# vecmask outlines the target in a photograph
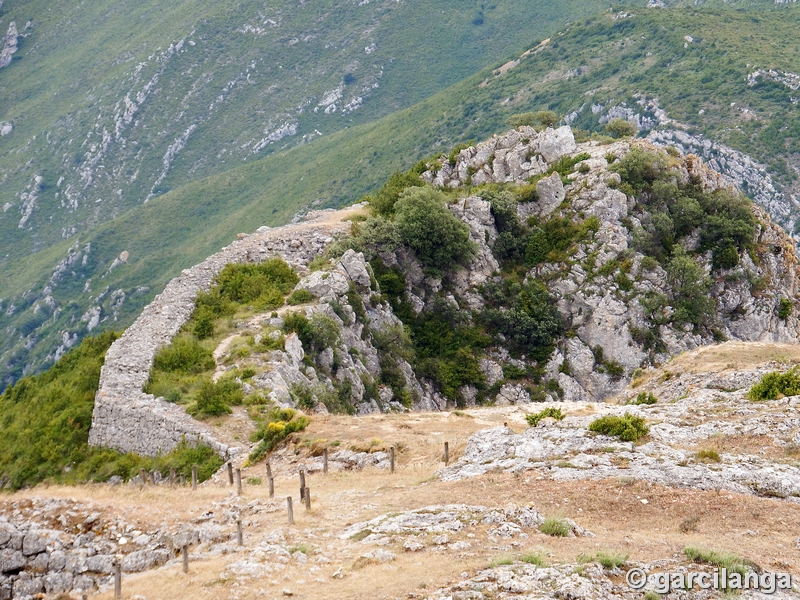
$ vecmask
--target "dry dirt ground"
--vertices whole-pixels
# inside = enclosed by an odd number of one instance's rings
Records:
[[[243,519],[244,547],[191,561],[189,572],[184,574],[178,561],[148,572],[124,576],[123,598],[150,600],[248,598],[361,599],[422,598],[502,558],[518,558],[532,552],[546,554],[550,564],[575,563],[579,554],[592,555],[601,550],[627,554],[632,561],[647,562],[679,556],[687,545],[735,553],[770,571],[800,574],[800,503],[728,492],[669,488],[622,478],[597,481],[556,482],[534,470],[514,474],[498,473],[452,482],[440,482],[434,474],[443,464],[443,444],[449,442],[451,461],[459,456],[472,432],[506,423],[518,433],[527,427],[524,418],[527,411],[521,407],[493,407],[441,413],[314,417],[309,428],[272,459],[276,496],[270,500],[263,461],[243,470],[244,487],[240,505],[257,500],[264,509],[247,513]],[[498,508],[510,505],[533,507],[545,516],[569,517],[596,537],[555,538],[530,529],[529,538],[512,543],[485,535],[489,525],[478,525],[449,537],[472,544],[465,551],[405,552],[401,540],[383,548],[397,555],[394,561],[384,563],[359,558],[376,547],[340,537],[347,526],[376,517],[427,506],[458,503]],[[118,486],[44,487],[12,494],[4,503],[35,496],[91,501],[107,515],[119,516],[142,530],[178,529],[209,510],[223,510],[216,504],[234,501],[235,492],[222,472],[193,492],[188,488]],[[789,365],[800,358],[800,346],[726,344],[700,350],[670,362],[651,377],[669,370],[717,371],[778,360]],[[313,502],[309,511],[299,503],[297,465],[324,446],[375,451],[396,447],[397,467],[394,475],[383,469],[315,473],[307,476]],[[309,560],[289,560],[285,568],[253,579],[231,576],[229,566],[250,556],[256,547],[279,530],[286,548],[302,551]],[[603,412],[603,405],[570,405],[570,414]],[[295,525],[287,525],[286,496],[293,496]],[[106,591],[88,597],[111,600],[113,593]]]

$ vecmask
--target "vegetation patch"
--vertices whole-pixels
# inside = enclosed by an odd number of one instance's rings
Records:
[[[695,547],[685,547],[683,552],[687,559],[695,563],[703,563],[726,569],[730,573],[738,573],[743,576],[746,572],[748,567],[753,566],[750,562],[732,553],[728,553]]]
[[[588,430],[601,434],[617,437],[623,441],[634,442],[649,433],[649,428],[644,418],[630,414],[626,412],[623,416],[607,415],[599,418],[591,422]]]
[[[532,414],[527,414],[525,418],[530,427],[536,427],[541,420],[545,418],[552,418],[558,421],[562,420],[565,416],[559,407],[548,407],[538,413]]]
[[[717,463],[721,462],[721,458],[719,454],[716,450],[710,449],[703,449],[695,453],[695,458],[697,462],[712,463]]]
[[[753,401],[761,401],[777,399],[787,396],[794,396],[800,394],[800,372],[798,367],[796,367],[786,372],[773,372],[765,374],[750,390],[748,394],[749,399]]]
[[[264,415],[260,415],[255,419],[258,425],[258,429],[251,437],[251,442],[259,442],[248,458],[248,463],[252,464],[262,459],[280,445],[290,434],[304,430],[310,423],[310,418],[291,409],[273,409]]]
[[[572,525],[567,520],[562,518],[548,517],[545,520],[539,528],[542,533],[555,537],[569,537],[572,533]]]
[[[644,391],[639,393],[635,399],[629,402],[629,404],[638,405],[652,405],[657,403],[658,401],[657,397],[651,392],[646,392]]]
[[[106,350],[120,334],[107,332],[94,337],[88,337],[62,357],[51,369],[40,375],[23,379],[0,395],[0,409],[3,434],[0,438],[0,476],[6,489],[14,490],[47,481],[62,483],[79,483],[89,481],[105,481],[116,475],[126,480],[137,475],[142,468],[166,475],[171,467],[190,478],[192,465],[197,465],[201,481],[211,476],[222,464],[222,460],[211,448],[183,443],[170,453],[153,458],[88,446],[88,436],[101,368]]]

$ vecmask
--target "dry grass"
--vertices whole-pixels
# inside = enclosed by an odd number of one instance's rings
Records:
[[[465,481],[441,482],[433,476],[440,466],[443,441],[449,441],[453,458],[457,459],[469,434],[480,428],[507,423],[518,431],[524,430],[524,412],[514,407],[468,410],[473,419],[451,413],[383,415],[356,418],[333,416],[315,419],[306,434],[313,439],[339,440],[341,445],[365,442],[375,437],[400,448],[396,474],[377,469],[308,475],[314,505],[308,512],[298,504],[298,484],[290,466],[303,457],[287,451],[284,459],[273,458],[277,498],[269,500],[267,485],[244,485],[245,501],[257,499],[269,509],[246,517],[245,550],[192,563],[190,573],[184,575],[177,566],[124,577],[124,598],[139,594],[150,600],[241,598],[279,598],[286,588],[298,598],[319,599],[349,598],[366,600],[406,597],[411,593],[424,594],[458,580],[463,571],[473,574],[501,555],[518,559],[532,553],[545,553],[549,563],[574,562],[580,553],[591,557],[602,551],[630,556],[631,561],[649,561],[675,556],[687,545],[737,552],[768,569],[796,571],[800,566],[793,548],[800,521],[800,506],[785,501],[720,492],[668,488],[634,480],[555,482],[534,470],[518,474],[491,473]],[[535,531],[518,547],[505,551],[485,535],[489,526],[480,525],[451,538],[471,542],[474,547],[462,552],[403,552],[401,541],[386,548],[398,556],[390,564],[359,560],[360,555],[376,547],[338,538],[346,526],[386,514],[450,502],[499,507],[511,504],[533,506],[543,514],[567,517],[596,534],[597,538],[557,538]],[[53,487],[19,492],[10,498],[42,496],[74,498],[104,506],[104,514],[119,516],[142,530],[180,526],[229,496],[231,488],[223,483],[207,482],[195,494],[188,489],[111,487],[102,485],[73,488]],[[324,553],[332,561],[309,575],[315,554],[305,566],[291,562],[286,570],[234,586],[235,580],[222,578],[226,565],[242,559],[274,530],[282,529],[288,546],[307,545]],[[286,525],[285,498],[290,495],[295,499],[295,526]],[[263,476],[263,463],[244,470],[242,477]],[[736,440],[721,440],[719,448],[727,448]],[[341,579],[330,577],[340,567],[345,576]],[[111,592],[91,597],[111,600]]]
[[[743,370],[756,368],[770,362],[776,362],[784,364],[788,367],[795,364],[800,364],[800,345],[756,342],[725,342],[725,343],[706,346],[682,354],[672,359],[661,368],[645,374],[637,380],[637,387],[661,379],[667,371],[674,374],[687,373],[703,373],[720,372],[728,370]]]

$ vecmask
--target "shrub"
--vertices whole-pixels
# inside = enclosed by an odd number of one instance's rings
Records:
[[[776,372],[767,373],[749,390],[748,397],[753,401],[760,401],[777,399],[781,397],[800,395],[800,375],[798,371],[798,367],[796,367],[784,373]]]
[[[536,112],[528,112],[511,115],[506,122],[509,127],[517,128],[523,126],[531,126],[538,130],[541,130],[547,127],[551,127],[558,123],[559,119],[558,115],[554,112],[550,110],[541,110]]]
[[[196,417],[215,416],[231,413],[231,405],[240,405],[245,398],[240,384],[230,378],[224,378],[216,382],[203,382],[196,396],[196,403],[189,409],[189,413]]]
[[[594,420],[589,426],[589,430],[600,434],[618,437],[620,440],[634,442],[649,433],[649,429],[644,418],[630,414],[626,412],[623,416],[607,415]]]
[[[629,555],[620,553],[600,551],[595,554],[595,560],[606,569],[610,569],[619,568],[625,565]]]
[[[779,304],[778,315],[780,319],[785,320],[792,314],[793,304],[791,300],[786,298],[782,298]]]
[[[532,414],[527,414],[525,418],[530,427],[536,427],[541,420],[545,418],[553,418],[559,421],[563,419],[565,416],[560,408],[548,407],[538,413]]]
[[[304,430],[310,422],[309,418],[299,414],[291,409],[273,409],[262,422],[256,432],[251,437],[251,441],[259,442],[248,458],[248,462],[252,463],[258,461],[278,446],[286,437],[292,433]]]
[[[718,463],[721,462],[721,458],[718,452],[712,449],[705,449],[698,451],[695,455],[695,459],[699,462],[714,462]]]
[[[445,271],[457,264],[467,260],[475,253],[475,246],[469,236],[469,228],[446,208],[447,197],[441,192],[429,187],[406,190],[395,205],[396,212],[395,223],[402,242],[413,250],[424,266],[435,272]]]
[[[548,516],[539,528],[542,533],[555,537],[569,537],[572,532],[572,526],[567,520]]]
[[[534,565],[538,567],[543,568],[548,566],[546,555],[541,553],[530,553],[520,556],[519,560],[522,562]]]
[[[643,392],[645,391],[639,393],[636,399],[632,404],[639,405],[652,405],[657,403],[658,399],[650,392]]]
[[[302,289],[296,289],[292,293],[287,300],[287,304],[294,306],[312,301],[314,297],[308,290]]]
[[[420,178],[418,174],[411,172],[404,173],[396,172],[389,179],[379,191],[373,196],[367,196],[364,200],[368,201],[372,212],[379,215],[386,216],[390,216],[394,214],[396,202],[404,191],[411,187],[420,187],[425,185],[424,181]]]
[[[313,410],[316,405],[316,401],[312,393],[311,389],[304,385],[298,383],[290,384],[289,393],[292,400],[299,407],[305,410]]]
[[[628,185],[636,195],[666,175],[669,170],[669,163],[666,156],[661,153],[650,152],[634,147],[620,160],[608,169],[619,174],[623,183]]]
[[[552,298],[543,284],[535,279],[521,285],[513,280],[505,280],[484,287],[484,295],[487,300],[487,307],[481,313],[478,320],[484,324],[490,332],[503,335],[506,339],[506,345],[514,352],[526,353],[536,361],[544,360],[552,353],[555,337],[563,331],[563,322]]]
[[[622,118],[615,118],[605,125],[606,131],[615,138],[630,137],[636,135],[637,131],[638,131],[636,125]]]
[[[212,352],[201,345],[193,337],[179,336],[173,340],[172,344],[159,350],[154,359],[154,368],[158,370],[175,373],[199,373],[214,368],[215,364]]]
[[[279,258],[273,258],[262,263],[246,264],[227,264],[222,270],[217,277],[220,294],[234,302],[241,303],[252,303],[260,308],[267,309],[276,308],[283,305],[283,296],[291,291],[298,282],[299,278],[289,265]]]

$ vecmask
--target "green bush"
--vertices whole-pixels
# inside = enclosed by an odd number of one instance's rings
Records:
[[[259,443],[248,457],[248,462],[253,463],[264,457],[277,447],[289,434],[304,430],[310,422],[309,418],[298,413],[291,409],[273,409],[262,419],[258,429],[251,437],[251,441]]]
[[[516,128],[523,126],[533,126],[538,132],[547,127],[552,127],[559,122],[559,116],[554,112],[550,110],[541,110],[536,112],[528,112],[511,115],[506,122],[509,127]]]
[[[638,130],[636,126],[632,123],[624,119],[619,118],[615,118],[606,124],[605,129],[613,138],[621,138],[635,136]]]
[[[283,305],[284,295],[289,293],[299,280],[297,274],[281,258],[273,258],[262,263],[228,264],[224,267],[217,277],[217,283],[221,295],[236,303],[255,305],[262,309],[276,308]]]
[[[521,285],[511,279],[484,285],[484,296],[487,300],[487,307],[480,313],[478,320],[485,325],[490,333],[503,335],[509,348],[516,353],[524,353],[536,361],[545,360],[552,352],[556,338],[563,330],[563,322],[552,298],[543,284],[535,279]]]
[[[649,433],[649,429],[644,418],[627,413],[622,416],[610,415],[603,416],[591,422],[588,430],[601,434],[617,437],[623,441],[634,442]]]
[[[314,297],[308,290],[302,289],[296,289],[292,293],[287,300],[287,304],[294,306],[301,304],[307,303],[312,301]]]
[[[620,568],[624,566],[628,558],[628,554],[617,553],[613,552],[600,551],[596,553],[594,558],[600,565],[607,569]]]
[[[419,177],[419,174],[412,172],[400,173],[402,172],[395,172],[379,191],[373,196],[368,196],[363,199],[368,201],[372,212],[378,215],[385,216],[390,216],[394,214],[396,202],[404,191],[411,187],[421,187],[425,185],[424,181]]]
[[[540,412],[533,414],[527,414],[525,418],[530,427],[536,427],[541,420],[545,418],[553,418],[559,421],[563,419],[565,416],[560,408],[548,407]]]
[[[657,403],[658,401],[652,392],[646,392],[644,391],[639,393],[635,401],[632,402],[632,404],[637,405],[652,405]]]
[[[475,252],[475,246],[469,236],[469,228],[446,208],[447,197],[443,193],[428,187],[405,190],[395,205],[395,223],[402,242],[412,250],[427,269],[436,272],[446,271],[457,264],[467,261]]]
[[[752,401],[760,401],[777,399],[783,397],[800,395],[800,372],[797,367],[783,373],[779,372],[773,372],[765,374],[749,391],[748,396]]]
[[[196,403],[189,409],[189,413],[196,417],[218,416],[224,414],[231,414],[231,405],[241,405],[244,399],[244,395],[240,384],[230,378],[223,378],[215,383],[208,381],[202,383],[196,397]]]
[[[785,320],[791,315],[793,308],[793,303],[790,299],[782,298],[779,304],[778,315],[780,319]]]
[[[529,239],[525,254],[526,263],[532,266],[546,261],[551,262],[564,261],[567,257],[567,252],[573,244],[589,239],[599,228],[599,220],[595,216],[578,223],[567,217],[551,216],[548,220],[541,223],[533,222],[533,229]]]
[[[214,368],[215,364],[212,352],[201,345],[196,339],[183,335],[179,335],[173,340],[172,344],[159,350],[154,359],[154,369],[171,373],[200,373]]]
[[[572,532],[572,527],[567,520],[548,516],[539,528],[542,533],[555,537],[569,537]]]

